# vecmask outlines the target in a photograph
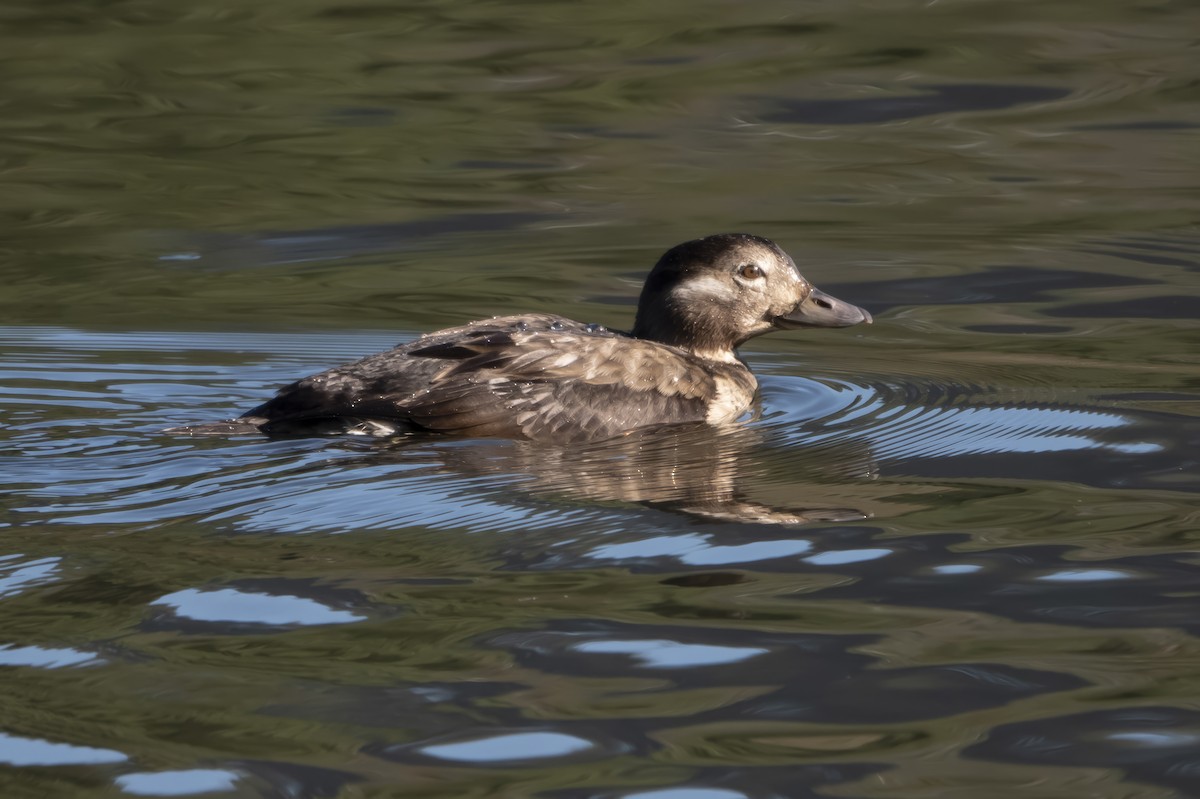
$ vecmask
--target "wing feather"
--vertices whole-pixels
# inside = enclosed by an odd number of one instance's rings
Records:
[[[396,348],[295,382],[246,417],[265,417],[272,432],[329,426],[342,418],[365,430],[375,421],[379,429],[420,429],[469,435],[523,437],[567,442],[613,437],[647,424],[704,420],[710,399],[718,393],[712,367],[677,349],[547,315],[495,318],[431,334]]]

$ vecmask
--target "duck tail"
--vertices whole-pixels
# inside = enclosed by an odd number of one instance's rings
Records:
[[[196,436],[219,436],[261,434],[261,427],[267,420],[260,417],[243,417],[235,419],[209,423],[204,423],[167,428],[161,432],[169,434]]]

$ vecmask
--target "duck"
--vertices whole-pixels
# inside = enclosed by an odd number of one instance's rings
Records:
[[[779,330],[846,327],[874,321],[868,311],[820,291],[802,275],[792,258],[772,240],[747,233],[724,233],[691,240],[670,248],[649,272],[639,298],[633,329],[627,333],[542,312],[500,316],[430,333],[386,351],[297,380],[237,419],[168,430],[189,435],[258,433],[270,436],[446,434],[568,444],[614,439],[644,428],[690,423],[722,426],[744,417],[755,401],[759,383],[736,349],[754,337]]]

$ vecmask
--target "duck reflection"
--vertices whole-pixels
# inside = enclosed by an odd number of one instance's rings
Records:
[[[447,472],[468,476],[507,475],[524,479],[516,485],[532,494],[604,503],[613,502],[636,504],[705,519],[787,525],[858,520],[874,515],[881,504],[879,487],[871,489],[877,468],[866,442],[850,440],[808,448],[791,445],[772,448],[770,427],[696,424],[643,429],[618,439],[560,448],[528,441],[480,440],[430,448]],[[374,441],[372,457],[409,458],[417,440],[396,440],[382,448]]]

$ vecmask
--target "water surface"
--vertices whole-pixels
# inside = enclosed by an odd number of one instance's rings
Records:
[[[331,3],[51,4],[10,2],[0,18],[0,165],[0,677],[0,785],[5,796],[480,797],[755,799],[762,797],[1188,797],[1200,794],[1200,593],[1196,592],[1200,473],[1200,196],[1197,192],[1197,10],[1185,2],[691,3]],[[236,415],[291,379],[473,317],[546,310],[626,329],[643,275],[663,249],[690,237],[734,229],[776,238],[817,285],[876,314],[874,326],[755,339],[743,352],[763,383],[759,415],[738,429],[661,431],[565,451],[505,440],[186,439],[165,428]]]

